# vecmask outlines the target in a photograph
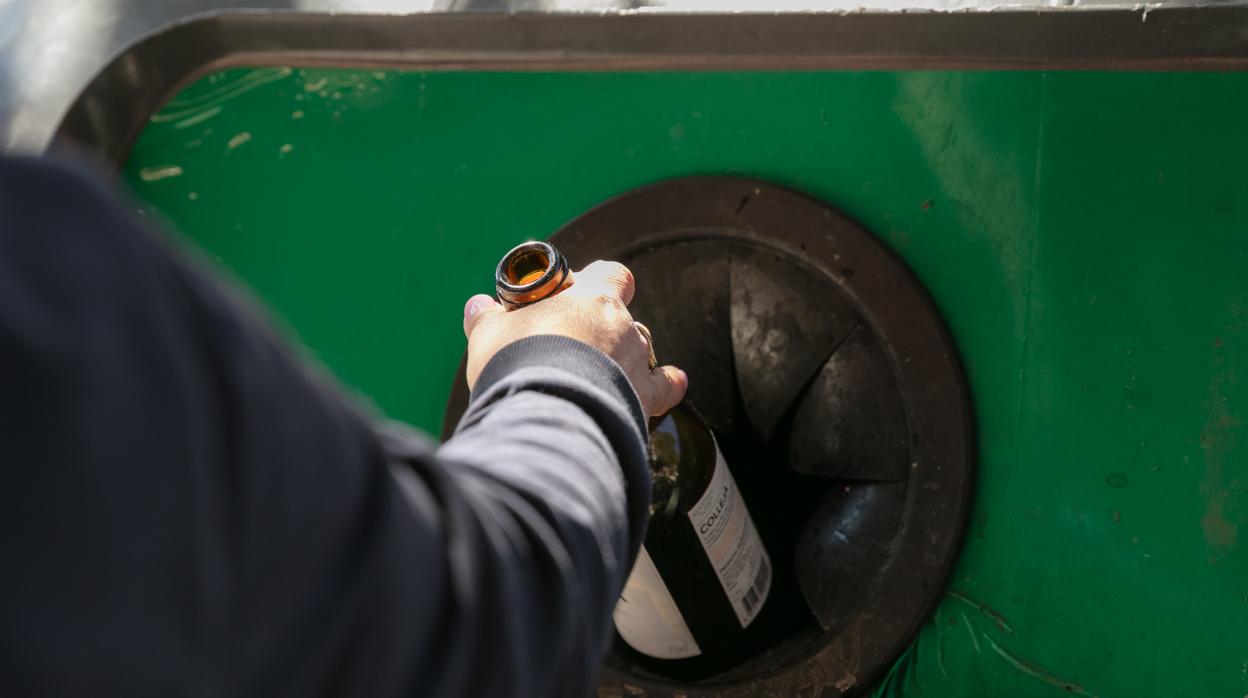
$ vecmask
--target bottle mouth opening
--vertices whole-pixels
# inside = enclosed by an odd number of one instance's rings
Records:
[[[496,274],[496,280],[499,288],[514,293],[521,293],[538,288],[550,281],[560,269],[559,256],[551,245],[544,242],[536,241],[521,244],[508,252],[500,262]]]

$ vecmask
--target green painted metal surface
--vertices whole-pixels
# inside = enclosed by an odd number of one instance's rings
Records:
[[[1244,423],[1248,395],[1248,74],[1042,73],[655,73],[599,74],[410,73],[266,68],[224,72],[191,85],[151,121],[132,152],[124,174],[147,212],[164,218],[247,283],[318,358],[388,414],[436,432],[463,345],[459,315],[466,296],[490,288],[492,264],[514,242],[547,234],[597,202],[640,184],[690,173],[735,173],[765,178],[812,193],[854,215],[906,259],[942,308],[963,356],[977,409],[981,469],[967,541],[944,602],[877,693],[912,696],[1242,696],[1248,694],[1248,447]]]

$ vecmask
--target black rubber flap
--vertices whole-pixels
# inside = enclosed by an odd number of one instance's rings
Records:
[[[974,475],[971,406],[956,353],[933,304],[907,268],[865,229],[828,204],[768,183],[731,177],[693,177],[662,182],[615,197],[568,224],[551,238],[576,269],[596,259],[616,259],[630,266],[638,282],[631,312],[651,328],[660,362],[679,365],[690,374],[689,401],[708,419],[771,555],[776,578],[750,658],[728,672],[696,682],[679,682],[640,665],[621,647],[607,658],[599,688],[600,695],[702,696],[809,695],[827,698],[855,693],[884,672],[905,647],[939,598],[961,540]],[[448,402],[447,425],[455,425],[467,399],[461,389]]]
[[[867,326],[857,327],[835,350],[801,398],[793,421],[789,464],[796,472],[848,480],[903,481],[908,477],[910,450],[909,428],[903,401],[886,354]]]
[[[813,376],[858,323],[857,314],[838,294],[828,292],[829,280],[792,259],[767,250],[737,255],[730,266],[730,325],[736,375],[745,411],[762,440],[770,440],[777,425]]]

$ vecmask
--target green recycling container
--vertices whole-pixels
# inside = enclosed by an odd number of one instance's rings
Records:
[[[933,297],[961,354],[975,408],[978,470],[965,542],[942,599],[909,648],[866,688],[880,696],[1248,696],[1248,148],[1248,73],[1057,71],[723,71],[437,72],[292,66],[225,69],[191,82],[149,119],[126,156],[122,175],[140,210],[249,289],[296,343],[378,412],[437,434],[464,346],[460,310],[469,294],[488,291],[500,252],[525,239],[541,238],[599,202],[643,184],[689,174],[733,174],[763,179],[811,194],[853,216],[905,261]]]

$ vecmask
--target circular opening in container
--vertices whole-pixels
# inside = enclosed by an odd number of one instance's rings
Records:
[[[735,664],[714,674],[677,674],[618,641],[605,662],[599,693],[700,696],[813,693],[824,697],[848,694],[882,674],[903,650],[938,598],[962,536],[973,468],[970,406],[957,357],[933,305],[906,267],[860,226],[826,204],[764,182],[724,177],[695,177],[659,183],[614,198],[563,227],[550,239],[574,266],[611,258],[630,266],[638,289],[629,311],[652,330],[661,361],[683,367],[691,378],[687,399],[711,427],[771,558],[774,577],[769,598]],[[452,430],[468,399],[461,387],[448,404],[446,428]],[[507,274],[533,273],[540,259],[535,256]]]

